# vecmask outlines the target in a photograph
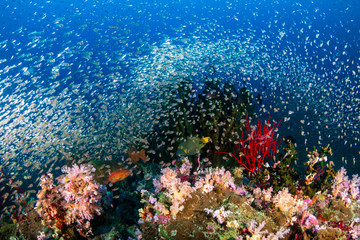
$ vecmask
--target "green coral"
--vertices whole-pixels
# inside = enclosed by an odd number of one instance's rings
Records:
[[[322,147],[320,153],[315,149],[308,154],[309,160],[304,163],[305,167],[305,177],[301,178],[295,166],[299,159],[294,144],[290,142],[286,142],[286,145],[281,153],[279,153],[277,159],[280,159],[270,166],[265,167],[261,173],[252,180],[253,183],[263,182],[266,187],[273,187],[274,192],[277,192],[286,187],[291,194],[295,195],[299,184],[300,183],[303,193],[311,198],[318,192],[327,190],[327,189],[331,188],[336,172],[332,166],[332,162],[327,163],[327,156],[331,156],[332,152],[330,147]]]

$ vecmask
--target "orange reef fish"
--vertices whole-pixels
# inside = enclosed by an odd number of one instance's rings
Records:
[[[146,156],[145,151],[146,150],[142,149],[139,151],[137,151],[137,150],[133,148],[128,151],[128,154],[132,162],[135,163],[141,159],[145,162],[146,160]]]
[[[128,177],[132,172],[131,171],[131,170],[124,169],[120,169],[120,170],[115,171],[110,174],[107,180],[107,182],[116,183],[117,181],[121,181]]]

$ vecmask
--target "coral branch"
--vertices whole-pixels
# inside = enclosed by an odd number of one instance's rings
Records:
[[[244,138],[244,132],[242,132],[242,139],[240,139],[238,144],[236,144],[235,148],[232,153],[224,152],[217,152],[219,153],[228,154],[234,158],[249,172],[251,177],[255,177],[260,171],[265,161],[269,161],[277,152],[280,142],[278,144],[274,135],[274,134],[280,123],[270,128],[269,120],[270,122],[270,116],[268,121],[263,124],[263,122],[259,120],[257,126],[250,126],[249,120],[247,114],[245,122],[245,126],[246,138]]]

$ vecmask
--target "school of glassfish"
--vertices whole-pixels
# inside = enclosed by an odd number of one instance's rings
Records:
[[[0,192],[5,192],[0,199],[0,205],[10,207],[17,197],[28,198],[35,195],[42,174],[59,171],[64,164],[94,161],[104,161],[104,178],[108,182],[115,183],[124,179],[134,172],[134,163],[140,160],[147,162],[146,149],[136,150],[131,147],[140,143],[146,146],[148,133],[154,130],[161,115],[161,105],[165,102],[160,97],[168,86],[184,78],[190,78],[196,88],[190,90],[195,96],[204,86],[204,79],[209,76],[226,77],[229,81],[248,88],[255,95],[260,94],[261,98],[257,108],[259,117],[271,115],[276,119],[283,121],[286,134],[297,135],[297,144],[308,150],[315,145],[341,146],[348,153],[342,159],[344,163],[353,165],[360,154],[358,150],[360,121],[359,110],[360,97],[359,88],[360,57],[353,53],[359,48],[358,42],[345,42],[336,35],[337,25],[333,25],[334,31],[325,32],[315,26],[315,19],[306,17],[307,12],[298,4],[294,4],[294,14],[303,20],[291,27],[277,10],[261,27],[255,27],[251,20],[242,20],[239,16],[231,17],[232,24],[240,24],[237,30],[227,30],[218,21],[208,22],[205,27],[191,22],[177,26],[168,26],[176,35],[163,35],[158,39],[150,36],[149,16],[137,21],[135,16],[145,16],[139,6],[124,5],[124,13],[130,12],[135,15],[125,15],[116,23],[113,16],[94,22],[85,18],[84,23],[73,26],[67,17],[54,17],[46,30],[32,30],[28,27],[20,26],[6,35],[0,35],[0,144],[0,167],[2,174],[0,180]],[[345,23],[343,34],[350,36],[353,32],[351,23]],[[171,148],[184,139],[172,139],[165,143]],[[316,11],[316,18],[326,20],[327,16],[320,11]],[[139,36],[137,30],[140,25],[144,27],[146,34]],[[107,162],[120,162],[119,168],[109,167]],[[81,11],[74,11],[74,19],[83,17]],[[41,13],[37,20],[51,18],[45,13]],[[335,148],[334,154],[342,155],[342,151]],[[85,38],[90,31],[94,37],[90,39]],[[167,12],[161,11],[162,17],[169,17]],[[192,28],[190,35],[187,28]]]

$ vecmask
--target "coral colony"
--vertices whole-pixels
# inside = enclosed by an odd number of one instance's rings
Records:
[[[192,164],[187,157],[182,159],[181,166],[163,168],[159,177],[153,180],[155,191],[141,190],[142,196],[145,206],[139,210],[140,218],[140,230],[137,235],[137,239],[153,239],[157,238],[170,239],[323,239],[358,239],[360,235],[359,201],[360,197],[359,193],[360,179],[358,175],[354,175],[351,181],[346,175],[346,171],[343,167],[337,174],[327,162],[327,155],[331,154],[331,148],[323,148],[321,152],[315,150],[309,153],[309,161],[305,163],[306,175],[303,179],[293,183],[296,187],[290,191],[285,182],[277,182],[276,179],[283,169],[292,169],[289,164],[289,158],[295,158],[296,153],[291,142],[287,142],[283,154],[278,154],[278,159],[274,160],[277,154],[279,145],[276,140],[275,133],[279,125],[270,126],[269,121],[264,124],[259,121],[257,126],[251,126],[248,117],[245,122],[246,136],[242,135],[233,152],[228,154],[237,160],[240,165],[228,170],[224,168],[213,167],[194,170]]]
[[[274,135],[280,123],[279,122],[277,126],[269,127],[269,123],[270,119],[264,124],[259,119],[258,125],[251,127],[249,121],[247,114],[245,122],[246,136],[244,140],[244,131],[242,134],[242,138],[236,146],[233,153],[218,152],[231,155],[234,158],[242,165],[249,174],[252,179],[261,172],[262,167],[265,162],[269,163],[272,158],[274,157],[277,152],[279,145],[274,137]]]
[[[164,106],[175,106],[182,114],[161,115],[153,132],[139,144],[129,144],[128,150],[123,152],[128,158],[118,162],[112,160],[113,156],[95,159],[83,158],[79,162],[75,161],[76,153],[68,154],[68,165],[62,166],[60,176],[54,177],[56,173],[48,172],[41,176],[36,199],[29,201],[28,196],[20,187],[21,183],[2,169],[0,182],[13,196],[7,201],[3,200],[1,205],[13,205],[7,212],[8,220],[13,224],[5,224],[0,233],[3,239],[18,236],[28,239],[182,239],[276,240],[281,239],[360,239],[360,178],[357,174],[349,178],[344,167],[337,172],[331,159],[332,151],[329,146],[308,151],[302,174],[295,162],[299,160],[294,142],[288,137],[283,141],[278,137],[281,133],[280,123],[258,120],[256,125],[251,123],[255,116],[251,102],[252,96],[245,87],[237,91],[234,85],[227,85],[232,91],[226,90],[209,83],[203,93],[212,92],[211,98],[193,97],[192,102],[186,102],[186,94],[180,94],[176,91],[164,102]],[[209,117],[203,114],[210,107],[221,103],[227,108]],[[176,88],[185,91],[192,89],[186,82]],[[196,128],[186,120],[191,115]]]
[[[56,234],[62,232],[66,236],[66,230],[67,232],[72,225],[78,230],[81,235],[86,236],[90,235],[92,230],[89,222],[97,215],[102,213],[101,199],[103,196],[104,191],[101,186],[94,180],[93,173],[96,170],[90,165],[79,165],[74,164],[71,168],[65,166],[62,169],[63,175],[58,178],[58,185],[54,186],[53,175],[49,173],[42,176],[40,185],[42,189],[37,195],[38,199],[35,209],[42,219],[44,225],[54,229]],[[45,235],[43,231],[40,235]]]
[[[126,199],[118,200],[106,191],[106,187],[95,180],[96,169],[90,164],[74,164],[70,167],[66,166],[61,168],[62,174],[54,180],[53,173],[46,173],[41,177],[34,212],[24,203],[26,210],[18,211],[13,221],[19,224],[19,232],[28,239],[95,239],[96,235],[104,239],[122,238],[133,239],[217,239],[250,240],[267,239],[271,240],[284,239],[360,239],[360,177],[356,174],[350,180],[344,167],[336,172],[327,158],[333,154],[328,146],[319,151],[315,149],[308,154],[308,160],[305,164],[305,176],[298,176],[294,170],[293,161],[297,159],[292,141],[283,142],[286,146],[280,151],[276,135],[279,123],[271,126],[270,119],[263,124],[260,120],[256,126],[251,126],[249,116],[242,120],[244,131],[239,140],[235,143],[233,153],[217,152],[225,158],[230,157],[233,161],[233,168],[199,165],[189,159],[193,156],[180,156],[176,162],[162,165],[159,175],[149,179],[148,184],[141,180],[136,183],[136,191],[141,195],[136,210],[138,209],[136,224],[125,225],[119,222],[118,215],[125,217],[127,205],[121,207]],[[104,181],[111,189],[119,183],[125,191],[124,184],[132,172],[121,168],[109,175],[110,179]],[[150,163],[145,155],[146,151],[141,149],[142,163],[137,159],[135,166],[149,172],[146,168]],[[103,220],[110,224],[111,229],[101,230]],[[29,226],[40,219],[42,223],[30,231]],[[10,184],[16,181],[2,172],[2,177],[10,179]],[[121,173],[116,182],[112,177],[117,171]],[[128,234],[120,233],[122,228]],[[114,218],[114,205],[117,205]],[[195,158],[200,158],[200,151]],[[19,202],[25,201],[22,197]]]
[[[332,188],[318,192],[316,196],[311,198],[303,193],[300,188],[295,194],[291,194],[287,187],[275,193],[272,187],[264,189],[257,187],[246,185],[239,180],[239,168],[234,168],[234,175],[223,168],[209,168],[191,173],[192,166],[188,160],[184,159],[180,168],[173,169],[169,168],[162,169],[160,178],[154,180],[155,191],[141,190],[145,207],[139,210],[140,218],[139,222],[142,230],[137,239],[152,239],[157,237],[167,239],[305,239],[356,239],[360,238],[359,197],[360,178],[356,175],[350,181],[346,175],[346,171],[342,168],[335,177]]]

